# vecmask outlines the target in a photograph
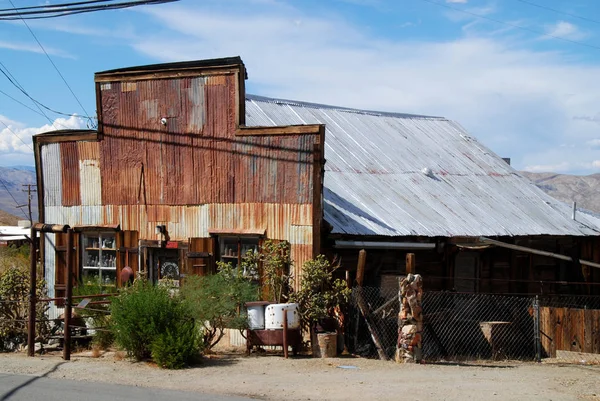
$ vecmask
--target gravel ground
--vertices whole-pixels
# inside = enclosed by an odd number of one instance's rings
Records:
[[[600,366],[566,365],[555,363],[484,362],[480,363],[444,363],[416,365],[405,365],[359,358],[342,358],[322,359],[299,357],[286,360],[278,355],[253,355],[248,357],[237,354],[219,354],[206,357],[200,366],[178,371],[161,370],[151,363],[135,363],[121,358],[119,354],[108,352],[95,359],[88,353],[73,354],[70,362],[63,361],[59,355],[46,355],[29,358],[22,354],[0,354],[0,373],[24,374],[87,381],[101,382],[232,395],[240,395],[269,400],[396,400],[405,398],[415,400],[548,400],[600,400]],[[350,369],[339,368],[348,365],[356,368]]]

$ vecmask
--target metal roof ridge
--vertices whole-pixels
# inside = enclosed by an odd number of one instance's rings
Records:
[[[246,94],[246,100],[255,101],[259,101],[280,104],[305,107],[321,109],[327,109],[360,114],[378,116],[384,116],[400,118],[412,118],[427,119],[449,121],[447,118],[439,116],[433,116],[405,113],[389,112],[381,111],[358,109],[354,108],[316,103],[294,100],[274,98],[258,95]]]

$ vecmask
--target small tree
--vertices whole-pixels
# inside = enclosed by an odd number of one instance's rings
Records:
[[[258,300],[258,287],[247,278],[240,269],[234,269],[230,263],[219,262],[217,274],[206,276],[187,276],[185,284],[179,291],[192,314],[203,327],[203,335],[202,342],[205,349],[211,349],[223,338],[225,328],[244,330],[247,326],[247,317],[244,311],[244,303]]]
[[[280,241],[266,240],[260,248],[259,252],[252,251],[248,251],[242,259],[241,267],[247,276],[255,278],[261,276],[264,293],[264,298],[272,302],[277,303],[287,300],[291,282],[293,278],[290,272],[291,267],[293,263],[290,256],[290,250],[289,243],[285,241]]]
[[[304,263],[301,277],[300,287],[298,291],[291,294],[290,300],[299,304],[299,312],[304,326],[312,329],[316,323],[323,319],[333,316],[334,309],[347,303],[351,293],[351,291],[343,280],[339,279],[333,279],[333,273],[339,266],[331,263],[324,255],[319,255],[316,259],[308,261]]]

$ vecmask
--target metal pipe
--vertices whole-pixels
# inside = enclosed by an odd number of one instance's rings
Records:
[[[576,220],[577,203],[574,200],[572,206],[573,206],[572,213],[572,220]]]
[[[529,253],[550,257],[566,261],[573,262],[573,260],[571,257],[550,252],[526,247],[517,245],[510,244],[488,238],[484,237],[479,237],[479,242],[487,243],[506,248]],[[594,262],[578,259],[580,264],[598,268],[600,268],[600,264]]]
[[[46,233],[66,233],[67,231],[70,227],[69,225],[55,225],[39,223],[34,224],[32,228],[38,231]],[[32,233],[34,232],[33,230]]]
[[[437,248],[435,243],[402,242],[365,241],[358,241],[336,240],[334,247],[340,249],[387,249],[410,250],[429,250]]]
[[[36,256],[37,254],[35,238],[36,232],[33,226],[30,228],[31,233],[30,262],[30,276],[29,299],[28,333],[28,351],[27,353],[29,357],[33,357],[35,353],[35,333],[36,311],[36,295],[37,269]]]

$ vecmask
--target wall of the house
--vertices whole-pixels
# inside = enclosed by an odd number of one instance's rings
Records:
[[[157,225],[165,225],[170,241],[186,242],[191,238],[206,238],[213,232],[264,232],[266,238],[290,242],[295,274],[299,275],[303,262],[313,257],[313,215],[315,167],[318,157],[314,146],[321,141],[319,134],[237,135],[239,106],[239,73],[229,71],[207,76],[161,78],[136,80],[131,78],[97,84],[100,125],[99,141],[44,143],[40,145],[39,167],[43,181],[43,218],[45,223],[94,226],[120,225],[121,230],[136,230],[140,241],[159,241],[162,237],[154,232]],[[55,275],[55,255],[52,235],[47,235],[44,247],[46,276],[51,288]],[[159,122],[162,117],[168,118],[166,126]]]

